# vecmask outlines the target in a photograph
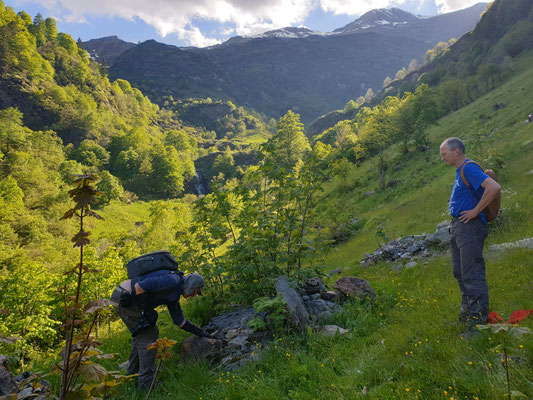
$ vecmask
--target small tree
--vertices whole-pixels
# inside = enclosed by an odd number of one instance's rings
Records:
[[[99,364],[92,362],[91,358],[108,358],[112,355],[104,355],[96,348],[99,344],[91,335],[97,321],[99,312],[106,309],[113,303],[109,300],[92,300],[83,307],[81,298],[83,278],[86,274],[101,272],[97,270],[90,270],[84,263],[84,247],[90,243],[89,236],[91,232],[85,231],[84,225],[86,217],[103,218],[91,210],[91,205],[96,202],[96,196],[102,194],[92,185],[99,179],[94,175],[76,175],[74,183],[76,187],[68,192],[69,196],[74,200],[75,206],[67,211],[61,219],[69,219],[75,217],[79,220],[80,229],[72,239],[75,247],[79,247],[80,251],[79,263],[73,268],[65,273],[67,278],[73,276],[76,282],[73,296],[70,296],[67,282],[62,289],[65,299],[65,346],[62,351],[62,365],[58,368],[61,372],[61,385],[59,399],[78,398],[76,399],[93,398],[95,394],[102,394],[114,388],[118,384],[116,380],[122,378],[121,376],[112,376],[116,379],[105,380],[109,374],[107,370]],[[99,384],[93,385],[84,384],[84,381],[95,381]]]

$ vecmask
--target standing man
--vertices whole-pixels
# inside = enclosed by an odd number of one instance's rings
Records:
[[[453,275],[457,279],[462,296],[460,308],[459,320],[468,324],[465,335],[469,336],[474,333],[473,328],[478,324],[486,324],[488,319],[489,301],[488,290],[483,253],[484,242],[488,232],[486,218],[482,211],[495,197],[501,189],[500,185],[486,174],[479,166],[473,163],[467,163],[468,159],[465,154],[465,146],[460,139],[452,137],[445,140],[440,147],[441,159],[447,164],[456,168],[456,176],[449,203],[449,212],[453,219],[451,225],[451,244]],[[470,183],[471,189],[464,183],[461,177],[462,168],[466,180]]]
[[[133,336],[127,374],[130,375],[138,373],[138,386],[142,389],[149,389],[155,373],[156,349],[147,350],[147,346],[154,342],[158,339],[159,331],[156,325],[158,314],[155,308],[160,305],[166,305],[174,323],[184,330],[201,337],[212,338],[209,334],[185,319],[179,303],[180,296],[187,298],[203,294],[204,279],[200,274],[194,273],[184,276],[174,271],[159,270],[123,282],[112,292],[111,300],[119,304],[113,307]]]

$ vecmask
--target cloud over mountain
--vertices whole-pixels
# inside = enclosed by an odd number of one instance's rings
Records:
[[[84,21],[91,16],[101,16],[118,17],[129,20],[139,19],[154,27],[163,36],[174,34],[192,46],[203,47],[219,43],[224,36],[235,35],[252,35],[279,28],[302,24],[312,10],[319,10],[337,15],[349,15],[357,16],[371,9],[394,6],[404,8],[416,13],[420,11],[450,11],[466,7],[476,3],[476,0],[299,0],[153,0],[91,0],[29,0],[47,7],[57,18],[69,21]],[[205,29],[206,23],[210,23],[211,29]]]

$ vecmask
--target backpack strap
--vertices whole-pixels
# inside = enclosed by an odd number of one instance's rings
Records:
[[[471,191],[478,203],[479,203],[480,200],[477,194],[467,179],[464,172],[464,168],[467,164],[472,163],[476,165],[483,171],[483,168],[476,162],[471,160],[466,162],[461,166],[460,173],[460,175],[463,182]]]

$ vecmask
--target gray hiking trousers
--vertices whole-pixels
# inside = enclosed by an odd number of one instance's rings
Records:
[[[155,342],[158,339],[159,331],[156,325],[141,330],[136,337],[132,337],[132,342],[127,373],[129,375],[138,373],[138,384],[139,388],[148,389],[153,379],[155,373],[156,349],[147,350],[147,346]],[[141,311],[135,301],[130,307],[113,306],[115,310],[130,331],[138,325],[141,315]],[[119,304],[122,295],[126,290],[119,286],[112,292],[111,300]]]
[[[487,324],[489,305],[488,287],[486,279],[485,264],[483,253],[484,242],[488,232],[488,228],[478,217],[465,224],[457,218],[452,219],[451,230],[452,237],[450,242],[452,255],[453,274],[457,281],[462,294],[460,310],[462,314],[467,314],[469,326],[474,326],[477,324]]]

